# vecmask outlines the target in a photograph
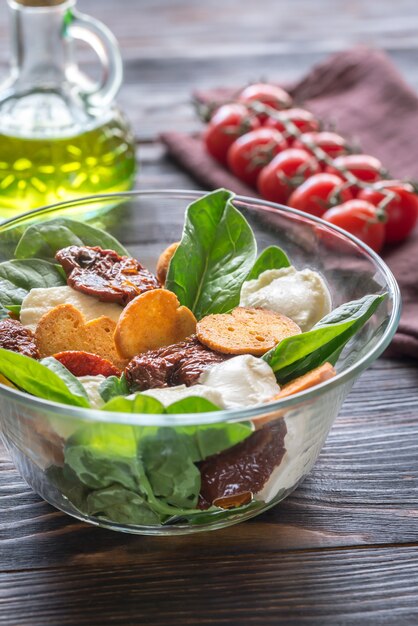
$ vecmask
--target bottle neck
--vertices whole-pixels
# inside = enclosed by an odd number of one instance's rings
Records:
[[[69,0],[53,6],[28,6],[14,0],[8,0],[11,16],[12,60],[12,72],[15,78],[22,88],[30,90],[35,88],[48,89],[58,88],[65,79],[67,69],[70,65],[72,60],[71,40],[65,37],[65,31],[66,21],[74,4],[74,0]]]

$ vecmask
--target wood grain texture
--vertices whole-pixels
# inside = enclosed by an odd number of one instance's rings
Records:
[[[300,625],[417,625],[418,616],[418,371],[412,362],[380,359],[356,383],[333,427],[315,469],[295,493],[278,507],[247,523],[208,534],[171,538],[134,537],[94,528],[58,512],[35,495],[20,478],[0,444],[0,624],[5,626],[116,625],[217,624],[239,626],[266,624]],[[190,90],[222,84],[238,85],[263,76],[278,80],[294,80],[330,52],[361,42],[385,47],[412,86],[418,87],[417,57],[418,3],[414,0],[362,0],[265,0],[261,5],[250,0],[207,0],[203,3],[184,0],[79,0],[79,9],[98,17],[110,26],[120,41],[125,63],[125,82],[118,99],[132,122],[140,144],[138,153],[141,164],[137,184],[142,188],[199,188],[166,157],[157,137],[160,131],[174,128],[188,131],[200,128],[190,104]],[[5,73],[8,41],[5,2],[0,7],[0,69]],[[157,228],[170,241],[170,231],[178,227],[178,215],[173,215]],[[87,70],[93,72],[93,58],[84,47],[79,54]]]
[[[297,624],[344,626],[362,624],[397,625],[416,624],[418,619],[418,549],[415,545],[396,549],[396,559],[391,548],[352,550],[348,549],[282,553],[271,551],[267,558],[252,551],[237,550],[221,557],[202,547],[192,560],[180,550],[170,555],[144,553],[138,556],[137,562],[128,567],[115,563],[106,568],[81,566],[59,567],[46,571],[26,571],[0,575],[0,598],[8,607],[8,615],[0,614],[0,623],[9,626],[55,625],[100,626],[104,624],[164,626],[168,624],[199,625],[226,624],[233,626],[272,624],[291,626]]]

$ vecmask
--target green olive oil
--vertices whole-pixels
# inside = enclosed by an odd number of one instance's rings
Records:
[[[126,191],[133,186],[136,166],[134,142],[122,118],[118,116],[104,124],[75,136],[55,138],[27,138],[0,134],[0,218],[8,218],[20,213],[39,207],[88,195]]]

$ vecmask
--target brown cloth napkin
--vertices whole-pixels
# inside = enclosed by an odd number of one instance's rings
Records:
[[[402,78],[392,63],[383,52],[362,47],[334,55],[318,65],[303,79],[292,86],[286,86],[296,101],[311,111],[327,125],[335,125],[336,130],[364,151],[378,157],[394,178],[418,178],[418,97]],[[400,325],[389,352],[418,358],[418,230],[406,242],[384,251],[383,256],[394,273],[400,285],[403,299],[403,311]],[[175,132],[166,132],[161,137],[171,155],[205,188],[212,189],[224,187],[243,195],[257,196],[256,192],[237,179],[208,155],[200,138]],[[226,89],[219,89],[208,92],[197,92],[196,97],[203,102],[226,99],[233,91]]]

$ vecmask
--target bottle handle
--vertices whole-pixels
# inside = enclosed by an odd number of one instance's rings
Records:
[[[91,46],[101,62],[102,68],[102,76],[100,81],[94,83],[84,77],[83,84],[83,94],[90,104],[94,106],[105,106],[112,103],[122,83],[123,71],[122,59],[117,41],[113,34],[106,26],[96,19],[76,11],[72,11],[71,16],[66,25],[65,34],[71,38],[81,40]],[[73,66],[73,72],[80,82],[80,72]]]

